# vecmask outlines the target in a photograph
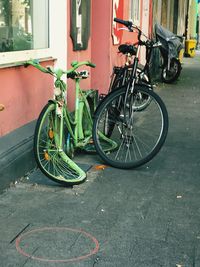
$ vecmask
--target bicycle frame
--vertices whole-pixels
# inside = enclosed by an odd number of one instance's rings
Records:
[[[38,118],[36,125],[34,139],[34,151],[37,163],[42,172],[54,181],[65,184],[76,184],[82,182],[86,177],[86,173],[71,159],[74,155],[74,151],[77,147],[86,151],[95,152],[95,147],[93,146],[92,131],[93,121],[92,116],[95,106],[94,92],[98,92],[93,90],[81,90],[80,85],[80,81],[88,77],[88,71],[77,71],[78,68],[85,65],[91,67],[95,67],[95,65],[88,61],[80,62],[75,61],[71,63],[72,68],[68,71],[64,71],[61,69],[54,69],[50,67],[44,67],[34,60],[30,60],[24,65],[26,66],[31,65],[43,72],[51,75],[55,77],[54,86],[54,98],[47,103],[42,110]],[[73,79],[75,83],[75,106],[74,115],[68,110],[66,96],[67,86],[61,77],[65,74],[67,74],[67,78]],[[102,139],[106,144],[106,152],[116,148],[117,144],[102,134]]]
[[[82,78],[77,77],[79,78],[74,78],[75,80],[75,105],[74,118],[72,118],[70,113],[67,107],[67,104],[64,96],[62,96],[63,100],[64,100],[62,104],[55,96],[55,101],[57,108],[56,107],[57,112],[57,116],[61,119],[59,134],[59,138],[60,142],[59,145],[60,149],[62,147],[63,133],[64,122],[65,122],[71,138],[73,139],[73,144],[75,148],[82,148],[87,144],[88,144],[92,136],[92,120],[91,111],[86,96],[88,91],[82,91],[80,87],[80,82]],[[82,122],[83,116],[84,108],[86,108],[87,118],[87,122],[89,126],[87,137],[84,133]]]

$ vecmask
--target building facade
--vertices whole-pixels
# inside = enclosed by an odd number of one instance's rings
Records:
[[[197,23],[197,48],[200,49],[200,0],[198,0],[198,8]]]
[[[1,82],[0,91],[0,104],[3,104],[5,108],[0,114],[0,136],[3,136],[26,124],[31,122],[36,119],[42,107],[46,102],[48,98],[52,95],[52,78],[37,71],[32,68],[25,69],[22,63],[31,58],[41,59],[46,64],[50,65],[54,64],[56,58],[56,63],[60,66],[66,67],[67,57],[67,42],[66,38],[67,32],[67,16],[66,12],[67,6],[66,0],[60,0],[58,5],[56,0],[33,0],[14,0],[10,1],[4,0],[0,0],[0,78]]]
[[[198,0],[190,0],[188,4],[188,24],[187,39],[197,39],[197,27],[198,11]]]
[[[178,35],[185,35],[187,39],[198,38],[199,27],[198,16],[198,0],[114,0],[110,1],[104,0],[60,0],[58,5],[56,0],[14,0],[10,1],[0,0],[0,72],[1,86],[0,103],[6,107],[0,114],[0,136],[3,136],[26,124],[36,120],[42,107],[52,95],[52,78],[32,68],[24,69],[23,64],[27,59],[34,58],[40,59],[43,64],[59,66],[65,69],[70,67],[70,63],[74,60],[90,60],[96,64],[96,68],[90,71],[91,77],[82,83],[82,87],[86,89],[91,88],[98,89],[100,93],[107,94],[113,65],[122,65],[123,59],[117,52],[119,43],[129,42],[133,43],[137,41],[137,34],[121,30],[122,26],[113,22],[113,17],[119,17],[127,20],[131,20],[142,29],[145,34],[151,36],[153,31],[153,27],[156,21]],[[69,108],[73,108],[74,91],[72,81],[68,81],[69,86],[68,95]],[[144,63],[145,51],[143,50],[140,56],[141,62]]]
[[[181,35],[185,35],[186,25],[188,5],[188,0],[180,0],[182,1],[176,0],[154,0],[153,3],[153,24],[158,23],[165,27],[176,34]]]
[[[193,39],[197,39],[197,28],[198,16],[197,18],[198,12],[198,4],[199,0],[153,0],[153,24],[158,23],[167,28],[172,32],[176,34],[181,36],[185,36],[185,39],[188,40]]]
[[[112,18],[116,17],[126,20],[132,20],[147,36],[152,36],[154,23],[158,22],[172,31],[181,35],[187,32],[189,38],[194,37],[194,29],[196,24],[192,24],[192,14],[188,18],[189,13],[194,14],[192,3],[198,0],[58,0],[0,0],[0,129],[0,178],[8,183],[11,176],[17,178],[33,168],[35,163],[33,159],[33,139],[35,123],[42,108],[53,95],[53,78],[31,67],[24,68],[25,61],[31,58],[40,60],[41,64],[68,69],[72,61],[76,60],[80,61],[89,60],[96,64],[96,69],[89,70],[91,74],[89,78],[83,81],[81,85],[83,89],[98,89],[100,94],[107,94],[113,66],[119,66],[124,63],[124,58],[118,52],[118,44],[127,42],[135,43],[137,39],[137,32],[132,33],[122,30],[123,26],[115,23]],[[67,95],[69,108],[73,110],[74,90],[73,80],[68,82],[68,91]],[[145,56],[145,49],[140,52],[140,60],[144,64]]]
[[[70,67],[71,60],[90,60],[98,66],[91,72],[90,78],[83,82],[82,86],[87,89],[90,88],[98,89],[100,93],[107,93],[110,80],[110,76],[113,65],[120,65],[123,61],[123,57],[117,53],[118,45],[123,42],[136,42],[136,33],[130,33],[119,29],[121,26],[113,22],[113,17],[119,17],[126,20],[132,19],[134,23],[141,27],[143,31],[147,34],[151,33],[152,13],[152,0],[114,0],[110,1],[106,0],[59,0],[59,6],[56,0],[13,0],[9,1],[5,0],[0,0],[0,77],[1,83],[0,104],[3,104],[5,108],[0,114],[0,136],[4,136],[18,128],[23,126],[36,120],[42,108],[48,99],[52,97],[52,78],[30,67],[25,69],[22,63],[31,58],[41,59],[42,64],[58,66],[65,69]],[[73,83],[69,80],[68,100],[69,106],[73,109],[73,100],[74,90],[71,90]],[[145,57],[141,55],[141,59]]]
[[[142,28],[142,29],[147,35],[151,33],[152,25],[152,0],[140,0],[136,1],[128,0],[115,0],[111,1],[103,0],[96,0],[91,2],[90,11],[85,17],[90,17],[89,32],[89,36],[87,46],[85,49],[78,49],[74,48],[74,42],[72,34],[68,34],[68,67],[70,67],[70,62],[74,60],[82,60],[89,59],[96,64],[96,68],[90,71],[92,77],[83,83],[83,87],[98,89],[100,93],[106,94],[108,91],[111,73],[114,65],[121,65],[123,61],[123,57],[118,54],[118,46],[120,43],[129,42],[133,43],[137,41],[137,33],[131,33],[119,29],[124,27],[113,22],[113,17],[118,17],[127,20],[131,20]],[[68,0],[68,32],[73,31],[70,27],[70,23],[75,18],[72,11],[73,7],[72,6],[76,1]],[[69,92],[69,106],[73,101],[73,92]],[[82,10],[84,10],[84,4],[86,5],[87,1],[82,1]],[[69,89],[74,85],[69,81]],[[81,18],[84,18],[83,13]]]

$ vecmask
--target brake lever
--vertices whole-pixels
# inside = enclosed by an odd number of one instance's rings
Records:
[[[123,30],[130,32],[133,32],[133,30],[131,26],[127,27],[129,28],[125,27],[119,28],[117,29],[118,31]]]
[[[133,32],[133,29],[130,25],[128,28],[129,32]]]
[[[126,27],[124,27],[116,29],[119,31],[122,30],[128,31],[130,30]]]
[[[52,66],[48,66],[46,67],[49,72],[50,73],[54,73],[53,68]]]
[[[30,66],[30,64],[26,63],[24,63],[24,68],[26,68]]]

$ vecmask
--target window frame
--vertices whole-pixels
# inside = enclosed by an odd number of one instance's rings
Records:
[[[9,65],[13,66],[13,64],[19,65],[20,63],[30,59],[33,59],[56,58],[58,63],[59,61],[61,65],[66,67],[67,49],[67,42],[66,38],[67,34],[67,5],[66,0],[59,0],[59,5],[57,4],[57,0],[49,0],[49,23],[48,27],[49,33],[49,48],[37,49],[28,50],[14,51],[4,52],[0,52],[0,67],[4,67],[5,65]]]
[[[131,19],[136,26],[140,26],[141,14],[141,2],[140,0],[136,0],[138,1],[138,6],[137,10],[136,10],[134,1],[132,0],[130,0],[130,15],[129,13],[130,21]],[[137,18],[134,17],[137,12]]]

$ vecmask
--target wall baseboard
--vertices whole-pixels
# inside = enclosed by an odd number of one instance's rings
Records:
[[[34,130],[36,121],[33,121],[0,138],[0,194],[4,190],[9,187],[12,182],[21,177],[34,168],[36,165],[33,152],[33,142]]]

